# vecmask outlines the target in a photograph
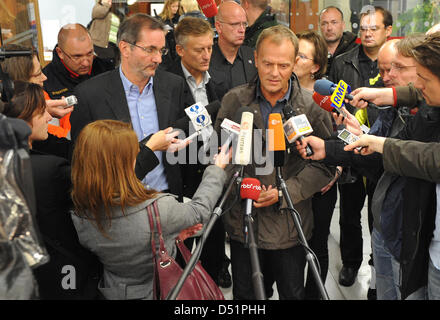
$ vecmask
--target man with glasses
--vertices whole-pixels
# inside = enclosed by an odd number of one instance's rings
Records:
[[[241,5],[245,11],[247,19],[248,27],[246,28],[244,44],[245,45],[255,49],[256,43],[259,35],[264,29],[278,24],[275,14],[271,12],[271,8],[268,0],[241,0]]]
[[[218,38],[213,47],[209,71],[212,78],[211,80],[215,85],[217,96],[221,100],[228,91],[236,86],[250,82],[256,76],[257,72],[254,63],[254,50],[247,46],[243,45],[247,25],[246,14],[243,8],[233,0],[219,4],[218,13],[215,18],[216,19],[215,26],[218,34]]]
[[[360,31],[361,45],[335,58],[328,78],[336,83],[343,79],[353,89],[360,87],[383,86],[377,63],[379,49],[385,43],[392,32],[392,14],[381,7],[366,6],[361,13],[360,22]],[[374,191],[374,186],[368,179],[365,187],[363,177],[353,168],[344,168],[345,173],[351,173],[351,179],[343,180],[338,183],[340,195],[340,240],[341,256],[343,265],[339,275],[339,284],[346,286],[352,286],[355,280],[363,259],[363,245],[361,221],[361,213],[367,192],[370,200]],[[363,117],[370,127],[377,117],[377,110],[373,109],[368,111],[367,115]],[[368,206],[369,227],[371,232],[372,220],[371,207]],[[347,105],[347,109],[352,113],[356,112],[354,107]]]
[[[51,62],[43,69],[43,73],[46,75],[47,79],[44,83],[44,89],[52,99],[59,99],[63,96],[66,97],[73,94],[74,88],[80,83],[94,76],[109,70],[113,67],[110,62],[96,57],[94,52],[93,43],[87,29],[80,24],[69,24],[62,27],[58,34],[58,42],[53,52],[53,57]]]
[[[120,67],[84,82],[76,88],[78,103],[71,116],[72,130],[72,141],[76,139],[82,128],[91,122],[101,119],[112,119],[131,123],[140,143],[140,151],[137,158],[135,170],[138,177],[146,187],[159,191],[170,192],[182,198],[183,190],[180,168],[178,164],[172,164],[168,163],[164,152],[158,151],[154,152],[160,163],[145,176],[145,169],[148,164],[149,154],[146,144],[150,135],[173,125],[177,119],[184,117],[183,95],[184,83],[183,79],[173,74],[157,69],[162,60],[162,56],[168,52],[165,46],[165,33],[164,24],[151,16],[144,14],[136,14],[124,20],[118,31],[118,45],[121,55],[121,63]]]
[[[319,20],[321,32],[328,46],[328,62],[326,74],[327,76],[329,74],[334,58],[358,46],[356,42],[356,35],[353,33],[348,31],[344,31],[346,26],[344,20],[342,11],[338,8],[334,6],[328,6],[322,10],[319,16]]]

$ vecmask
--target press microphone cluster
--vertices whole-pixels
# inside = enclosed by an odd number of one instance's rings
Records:
[[[334,93],[338,86],[334,83],[326,79],[320,79],[315,82],[314,87],[314,91],[324,96],[330,96]],[[342,102],[344,99],[353,100],[353,96],[352,95],[348,93],[344,93],[341,98]],[[373,107],[379,109],[384,109],[379,107],[373,103],[366,101],[368,103],[368,107]]]

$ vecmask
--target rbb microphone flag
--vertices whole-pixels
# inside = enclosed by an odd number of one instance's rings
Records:
[[[260,195],[261,191],[261,185],[259,180],[254,178],[244,178],[241,185],[240,190],[240,195],[242,199],[250,199],[254,201],[257,201]]]

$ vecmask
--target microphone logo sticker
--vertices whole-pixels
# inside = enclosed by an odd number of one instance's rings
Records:
[[[202,115],[197,116],[196,120],[197,124],[201,125],[202,126],[206,126],[207,124],[207,117],[205,115],[201,114]]]
[[[194,105],[189,108],[189,112],[196,114],[198,114],[202,111],[201,108],[202,107],[198,107],[200,106],[196,104]]]

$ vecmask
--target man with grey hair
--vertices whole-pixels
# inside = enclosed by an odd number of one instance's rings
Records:
[[[289,105],[293,107],[296,114],[305,114],[313,127],[315,133],[324,138],[331,136],[332,124],[329,113],[318,107],[313,101],[311,92],[301,89],[298,79],[293,71],[298,50],[298,39],[290,29],[282,25],[278,25],[263,30],[257,42],[255,60],[258,76],[251,82],[232,89],[224,96],[216,121],[215,128],[219,133],[221,123],[225,118],[232,119],[240,107],[248,106],[254,117],[253,126],[258,130],[254,130],[254,141],[264,141],[260,154],[266,154],[265,145],[265,134],[261,135],[268,127],[269,113],[283,113],[284,108]],[[255,177],[261,181],[262,189],[259,199],[254,203],[254,223],[256,232],[255,237],[262,271],[264,278],[275,279],[280,299],[304,299],[304,270],[306,262],[304,249],[301,244],[292,214],[286,207],[286,203],[279,197],[274,168],[267,174],[260,174],[255,160],[244,168],[244,176]],[[303,230],[306,238],[310,238],[313,224],[312,203],[312,196],[333,179],[334,173],[323,165],[312,166],[298,156],[297,152],[290,152],[293,145],[288,145],[289,149],[284,167],[284,178],[295,207],[301,217]],[[254,300],[256,296],[252,284],[252,271],[249,250],[245,245],[245,237],[243,231],[243,213],[240,205],[231,203],[235,196],[231,196],[227,205],[233,207],[223,216],[226,230],[230,236],[231,256],[234,299]],[[232,175],[233,165],[226,167],[227,172]]]
[[[121,63],[120,67],[85,82],[76,88],[76,95],[78,99],[78,104],[71,116],[72,132],[72,140],[75,141],[82,128],[91,122],[101,119],[112,119],[131,123],[140,143],[140,151],[137,157],[135,170],[138,177],[146,187],[160,191],[173,193],[182,199],[183,189],[180,169],[178,164],[171,164],[166,160],[165,152],[155,151],[159,164],[145,176],[146,170],[151,163],[151,150],[147,147],[148,140],[152,133],[171,127],[176,121],[184,116],[183,94],[184,80],[174,74],[156,69],[162,60],[162,56],[167,53],[165,46],[165,31],[163,23],[146,14],[136,14],[124,20],[118,31],[118,46],[121,53]]]

